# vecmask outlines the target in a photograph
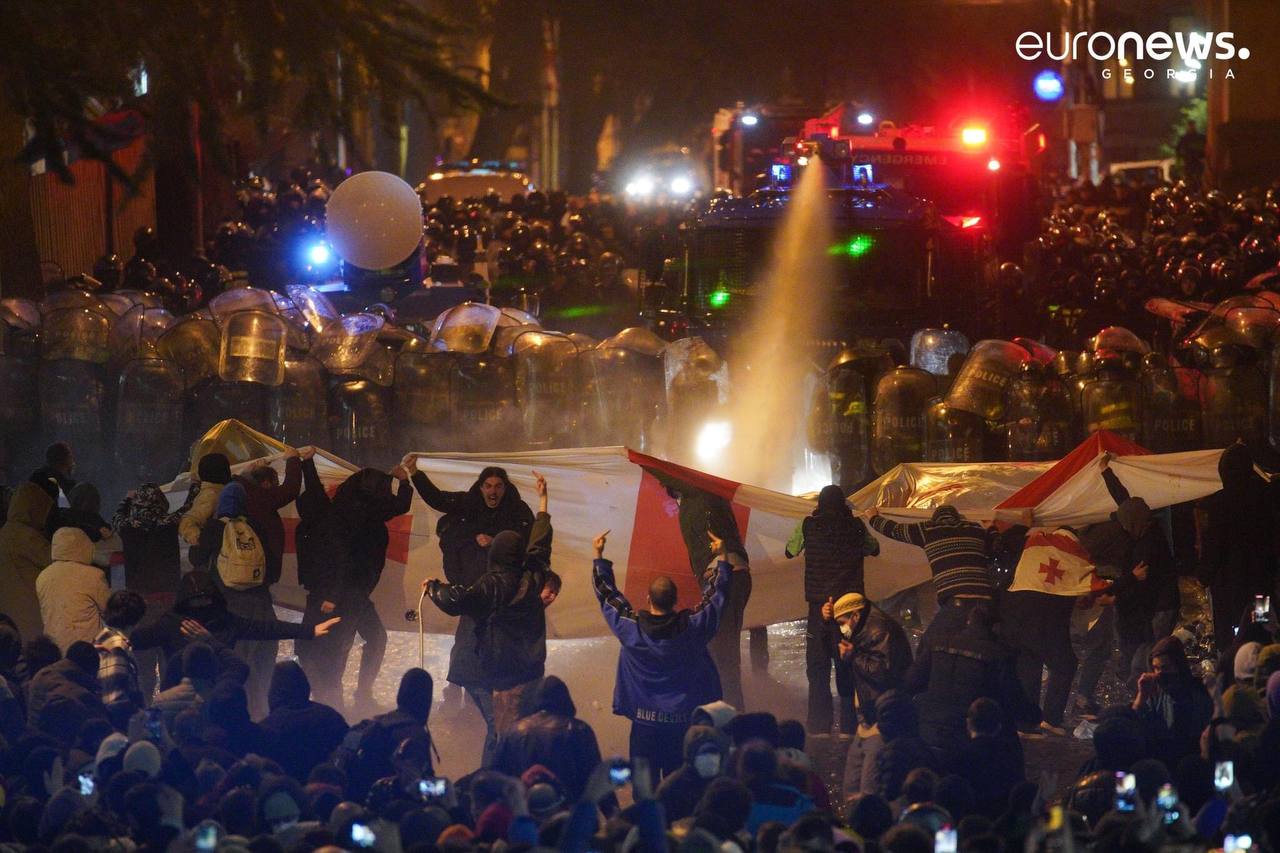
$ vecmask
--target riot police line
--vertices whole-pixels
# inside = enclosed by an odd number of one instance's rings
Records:
[[[696,413],[706,408],[691,397],[709,394],[719,402],[724,371],[718,355],[699,340],[670,344],[644,328],[628,328],[602,341],[543,328],[535,317],[520,310],[470,302],[454,306],[426,323],[399,326],[374,310],[340,314],[324,295],[305,285],[290,286],[285,294],[245,286],[224,291],[199,310],[175,317],[153,293],[127,290],[96,294],[72,284],[37,301],[0,299],[0,444],[6,476],[17,480],[43,445],[59,439],[74,446],[82,468],[98,482],[128,488],[145,481],[165,482],[185,465],[188,449],[216,422],[233,417],[292,446],[319,445],[358,465],[390,467],[406,446],[419,450],[502,451],[620,444],[647,451],[661,451],[667,436],[691,431],[667,422],[668,411]]]

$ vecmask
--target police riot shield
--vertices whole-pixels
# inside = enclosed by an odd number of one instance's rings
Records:
[[[295,307],[305,319],[312,332],[316,334],[323,332],[328,326],[341,320],[341,313],[337,310],[326,296],[312,287],[303,285],[291,285],[286,288],[289,297]]]
[[[492,306],[473,303],[464,303],[443,312],[436,318],[430,338],[430,348],[436,351],[476,355],[488,351],[496,330],[504,314],[501,310]],[[506,325],[521,325],[518,323],[506,323]],[[536,325],[535,319],[531,325]]]
[[[959,331],[948,329],[923,329],[916,332],[911,339],[910,352],[910,365],[928,372],[936,376],[948,376],[951,372],[950,365],[954,356],[962,356],[969,352],[970,343],[967,337]]]
[[[134,308],[137,303],[127,295],[122,293],[107,293],[98,295],[100,302],[110,309],[115,315],[119,317],[124,315]]]
[[[178,321],[161,335],[156,345],[159,356],[173,363],[181,370],[185,386],[189,392],[213,376],[217,375],[221,348],[221,333],[217,325],[210,319],[188,317]]]
[[[1007,459],[1011,461],[1048,461],[1063,458],[1075,444],[1074,416],[1068,386],[1056,375],[1051,366],[1043,366],[1036,362],[1028,362],[1018,376],[1011,383],[1007,392],[1004,428]]]
[[[390,390],[365,379],[352,376],[336,376],[330,379],[329,402],[330,446],[337,455],[360,466],[387,468],[394,465],[397,460],[393,459],[395,446],[391,425]]]
[[[1150,352],[1150,347],[1129,329],[1118,326],[1110,326],[1102,329],[1088,341],[1088,351],[1096,353],[1120,353],[1129,352],[1144,355]]]
[[[277,314],[256,310],[243,310],[223,317],[219,361],[219,377],[226,382],[248,382],[274,387],[284,381],[284,359],[287,342],[286,322]],[[243,293],[249,290],[236,291]]]
[[[852,352],[846,351],[839,354],[828,364],[825,383],[819,383],[820,393],[825,393],[825,404],[822,416],[829,432],[829,445],[825,450],[831,462],[835,481],[845,488],[852,488],[870,478],[871,474],[869,449],[870,421],[866,378]]]
[[[728,399],[728,367],[717,353],[700,337],[678,339],[663,349],[663,358],[668,418],[667,455],[692,464],[696,459],[698,438],[709,422],[717,418]]]
[[[395,367],[393,398],[393,413],[400,446],[412,451],[430,451],[445,450],[454,431],[455,405],[451,384],[455,373],[454,356],[447,353],[424,352],[416,349],[404,349],[398,355]]]
[[[295,448],[311,445],[328,446],[328,377],[324,368],[319,362],[311,358],[285,359],[283,383],[271,389],[268,406],[269,434]]]
[[[1225,346],[1213,350],[1209,367],[1202,372],[1200,383],[1203,438],[1205,448],[1224,448],[1239,440],[1256,449],[1265,446],[1268,434],[1268,381],[1256,362],[1256,352],[1241,346]]]
[[[311,342],[308,322],[302,312],[289,297],[278,293],[272,293],[275,304],[276,312],[286,322],[288,349],[297,353],[304,353],[309,350]]]
[[[184,447],[183,410],[183,381],[181,371],[174,365],[160,358],[145,357],[130,361],[121,368],[117,382],[117,398],[114,443],[116,468],[125,484],[167,481],[182,464]]]
[[[103,364],[87,360],[69,358],[44,358],[39,368],[40,412],[42,440],[45,445],[58,441],[67,441],[75,450],[78,470],[87,480],[105,482],[107,470],[105,451],[105,428],[108,422],[109,401]],[[104,333],[102,352],[105,363],[105,337]],[[73,313],[88,309],[64,309]]]
[[[364,313],[357,313],[344,316],[338,322],[329,324],[318,336],[312,346],[311,355],[319,361],[332,373],[344,373],[358,369],[374,352],[378,344],[378,335],[386,322],[380,316]]]
[[[1142,421],[1142,446],[1156,453],[1179,452],[1197,449],[1201,446],[1202,436],[1199,396],[1199,373],[1195,369],[1172,366],[1165,357],[1155,354],[1145,356],[1140,378],[1143,390]]]
[[[1270,349],[1280,328],[1280,311],[1268,301],[1255,297],[1259,304],[1234,307],[1225,313],[1224,322],[1236,341],[1261,352]]]
[[[234,418],[261,432],[269,433],[268,403],[272,390],[270,386],[252,382],[225,381],[216,376],[188,391],[184,419],[185,444],[189,446],[213,426],[223,420]]]
[[[582,442],[574,440],[580,423],[583,405],[577,347],[567,336],[560,333],[541,331],[526,331],[514,338],[507,351],[508,357],[512,360],[517,404],[520,410],[524,445],[531,449],[546,449],[571,446],[581,446]]]
[[[977,462],[983,459],[986,429],[984,419],[969,412],[952,409],[940,397],[928,405],[925,418],[926,443],[924,459],[933,462]]]
[[[40,361],[30,354],[15,354],[11,344],[0,356],[0,474],[7,483],[18,482],[29,474],[33,459],[39,450],[40,398],[39,373]]]
[[[269,314],[278,313],[272,291],[249,287],[224,291],[209,301],[208,306],[215,318],[221,323],[234,314],[244,311],[260,311]]]
[[[1142,400],[1141,385],[1126,371],[1105,363],[1090,380],[1085,383],[1081,392],[1081,406],[1084,431],[1087,436],[1103,428],[1135,442],[1140,442],[1142,423]]]
[[[518,307],[507,306],[500,309],[501,315],[498,321],[498,327],[516,325],[531,325],[541,328],[540,320],[535,314]]]
[[[105,305],[98,297],[82,289],[70,288],[56,291],[45,296],[39,303],[39,308],[41,315],[47,317],[55,312],[70,309],[87,309],[107,313],[113,313],[108,309],[104,311]]]
[[[509,447],[519,439],[519,413],[516,405],[512,361],[499,354],[486,353],[472,356],[457,355],[453,360],[453,374],[451,382],[457,407],[458,439],[462,449],[467,451],[498,450]]]
[[[138,304],[115,321],[109,336],[110,357],[109,364],[112,371],[118,371],[126,364],[134,359],[155,357],[157,353],[157,341],[175,321],[174,316],[164,308],[148,308]]]
[[[937,383],[933,375],[917,368],[899,367],[881,377],[877,385],[874,399],[871,447],[872,466],[876,474],[883,474],[899,463],[924,461],[926,437],[925,409],[936,393]]]
[[[655,427],[666,408],[662,354],[667,342],[643,327],[630,327],[601,342],[582,357],[588,368],[584,377],[588,391],[588,418],[593,428],[593,443],[604,445],[622,445],[652,453],[656,440]]]
[[[1026,350],[1008,341],[998,340],[985,340],[977,343],[970,352],[945,398],[949,409],[968,412],[987,420],[999,422],[1003,416],[1006,389],[1016,375],[1021,365],[1028,357]]]
[[[30,300],[18,298],[7,298],[0,301],[0,355],[31,357],[37,356],[39,351],[39,334],[42,321],[42,317],[36,304]]]
[[[41,333],[41,355],[44,360],[73,360],[105,365],[110,355],[110,331],[114,315],[89,308],[60,308],[45,315]]]

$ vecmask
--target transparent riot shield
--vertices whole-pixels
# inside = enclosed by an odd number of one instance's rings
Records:
[[[1145,357],[1141,378],[1143,393],[1143,414],[1142,446],[1156,453],[1180,452],[1200,448],[1202,440],[1201,415],[1199,399],[1199,372],[1190,368],[1172,366],[1163,356],[1152,354]]]
[[[1200,384],[1204,446],[1208,448],[1224,448],[1239,440],[1254,448],[1264,447],[1268,432],[1268,382],[1262,371],[1249,358],[1241,358],[1232,363],[1217,357],[1215,352],[1214,365],[1202,373]]]
[[[312,287],[303,285],[291,285],[285,288],[292,303],[305,319],[312,332],[317,334],[322,332],[329,326],[340,321],[342,316],[326,296]]]
[[[329,324],[313,343],[311,355],[319,361],[332,373],[343,373],[356,370],[373,354],[378,345],[378,336],[386,322],[380,316],[363,313],[342,316],[340,322]]]
[[[41,357],[46,360],[73,360],[105,365],[110,356],[110,331],[114,315],[89,308],[76,308],[61,308],[45,315],[41,333]]]
[[[970,342],[964,334],[958,331],[949,329],[923,329],[916,332],[911,339],[910,352],[910,365],[938,376],[948,376],[950,372],[949,365],[953,357],[966,355],[970,348]]]
[[[39,451],[41,400],[39,381],[40,361],[31,355],[6,354],[0,354],[0,474],[7,483],[19,482],[30,474],[31,461]]]
[[[473,303],[464,303],[441,313],[436,319],[430,338],[430,346],[434,351],[468,354],[479,354],[488,351],[503,314],[501,310],[492,306]],[[522,325],[519,323],[508,323],[505,325]],[[537,325],[534,319],[532,325]]]
[[[564,334],[541,331],[525,331],[514,339],[507,352],[513,363],[516,397],[521,416],[524,443],[527,448],[545,449],[581,445],[574,441],[581,419],[583,406],[582,385],[580,378],[577,346]]]
[[[1150,352],[1150,347],[1129,329],[1118,326],[1110,326],[1101,330],[1088,341],[1088,350],[1095,353],[1103,353],[1107,352],[1116,353],[1130,352],[1145,355]]]
[[[157,341],[177,319],[164,308],[149,308],[139,305],[132,308],[116,321],[112,327],[109,339],[110,353],[109,366],[114,371],[118,371],[126,364],[134,359],[155,357],[157,353]]]
[[[215,376],[188,391],[184,422],[188,446],[219,422],[231,418],[236,419],[261,432],[269,433],[268,403],[273,388],[259,383],[234,381],[229,383]]]
[[[182,372],[186,388],[190,391],[210,378],[217,375],[221,348],[221,333],[217,325],[210,319],[189,317],[180,320],[164,332],[157,341],[156,346],[159,355],[177,366]]]
[[[69,358],[43,359],[38,373],[42,443],[46,445],[65,440],[75,449],[78,470],[86,479],[104,481],[109,465],[105,455],[105,435],[110,402],[106,384],[104,366],[91,361]],[[73,313],[88,309],[65,309]],[[105,356],[105,336],[103,342]]]
[[[825,387],[827,417],[830,423],[830,448],[827,450],[837,482],[843,487],[851,488],[871,477],[870,458],[870,420],[871,408],[868,404],[866,378],[855,360],[838,356],[827,366]]]
[[[1142,422],[1141,385],[1125,372],[1104,366],[1093,379],[1085,384],[1081,393],[1082,419],[1086,436],[1103,428],[1135,442],[1140,441]]]
[[[655,425],[666,409],[662,355],[666,342],[646,329],[633,327],[624,330],[602,342],[582,356],[587,368],[584,375],[588,390],[588,417],[592,425],[596,444],[625,446],[652,452],[656,441]]]
[[[234,314],[245,311],[258,311],[275,315],[277,311],[274,295],[271,291],[250,287],[226,290],[209,301],[208,306],[216,320],[222,323]]]
[[[968,412],[987,420],[999,422],[1003,419],[1005,391],[1028,356],[1026,350],[1008,341],[996,340],[985,340],[977,343],[970,352],[945,398],[949,409]]]
[[[1007,457],[1009,461],[1048,461],[1060,459],[1071,450],[1075,442],[1074,413],[1068,387],[1049,367],[1032,362],[1025,366],[1020,375],[1011,382],[1007,394],[1004,428]]]
[[[121,368],[117,382],[117,398],[114,443],[116,467],[124,483],[165,482],[182,466],[184,452],[183,405],[184,386],[181,371],[174,365],[162,359],[151,357],[130,361]]]
[[[711,422],[718,422],[722,414],[722,407],[728,401],[728,369],[720,356],[700,337],[692,337],[670,342],[663,351],[664,376],[666,388],[668,423],[667,453],[673,458],[691,463],[697,459],[698,438]]]
[[[71,309],[85,309],[107,313],[112,313],[109,308],[104,312],[105,305],[100,298],[85,290],[70,288],[49,293],[40,301],[39,306],[40,313],[46,317],[56,312]]]
[[[952,409],[941,399],[937,399],[927,407],[925,419],[926,437],[925,460],[936,462],[982,462],[985,442],[985,420],[968,412]]]
[[[313,445],[326,446],[328,442],[328,376],[322,365],[314,359],[313,358],[286,359],[284,363],[284,381],[271,389],[268,406],[269,434],[294,447]]]
[[[874,399],[871,447],[872,467],[877,474],[883,474],[899,463],[924,461],[925,456],[926,431],[925,412],[930,400],[936,394],[937,384],[932,374],[916,368],[899,367],[881,377],[877,385]]]
[[[519,412],[516,403],[512,362],[504,356],[486,353],[479,355],[457,354],[453,361],[453,372],[451,383],[457,404],[456,421],[458,428],[456,438],[463,451],[488,451],[506,449],[519,440],[520,429]]]
[[[396,362],[393,395],[393,413],[399,444],[407,450],[420,451],[446,450],[454,428],[456,406],[451,383],[456,370],[454,363],[455,356],[447,353],[425,352],[414,349],[400,351]]]
[[[330,380],[329,395],[329,430],[331,447],[337,455],[360,466],[388,468],[396,464],[394,438],[392,433],[390,395],[389,390],[365,379],[337,375]]]
[[[223,317],[219,361],[219,377],[226,382],[249,382],[273,387],[280,385],[284,378],[284,360],[287,343],[287,328],[284,320],[276,314],[255,310],[243,310]]]

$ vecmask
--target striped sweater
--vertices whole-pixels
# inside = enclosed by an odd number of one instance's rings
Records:
[[[986,530],[980,525],[966,519],[951,506],[942,506],[937,509],[930,520],[917,523],[899,523],[878,515],[870,520],[871,526],[880,533],[893,539],[922,548],[929,562],[935,591],[940,605],[957,596],[990,598],[994,596],[994,584],[989,567],[986,546]]]

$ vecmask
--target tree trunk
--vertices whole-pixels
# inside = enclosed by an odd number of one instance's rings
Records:
[[[198,133],[198,114],[183,92],[176,90],[159,74],[155,74],[151,85],[153,114],[152,149],[154,156],[157,233],[164,256],[172,263],[181,263],[191,256],[202,244],[201,156]]]
[[[6,99],[0,98],[0,236],[0,297],[22,296],[39,299],[42,293],[39,256],[32,213],[29,167],[17,158],[25,142],[25,118],[12,111]]]

